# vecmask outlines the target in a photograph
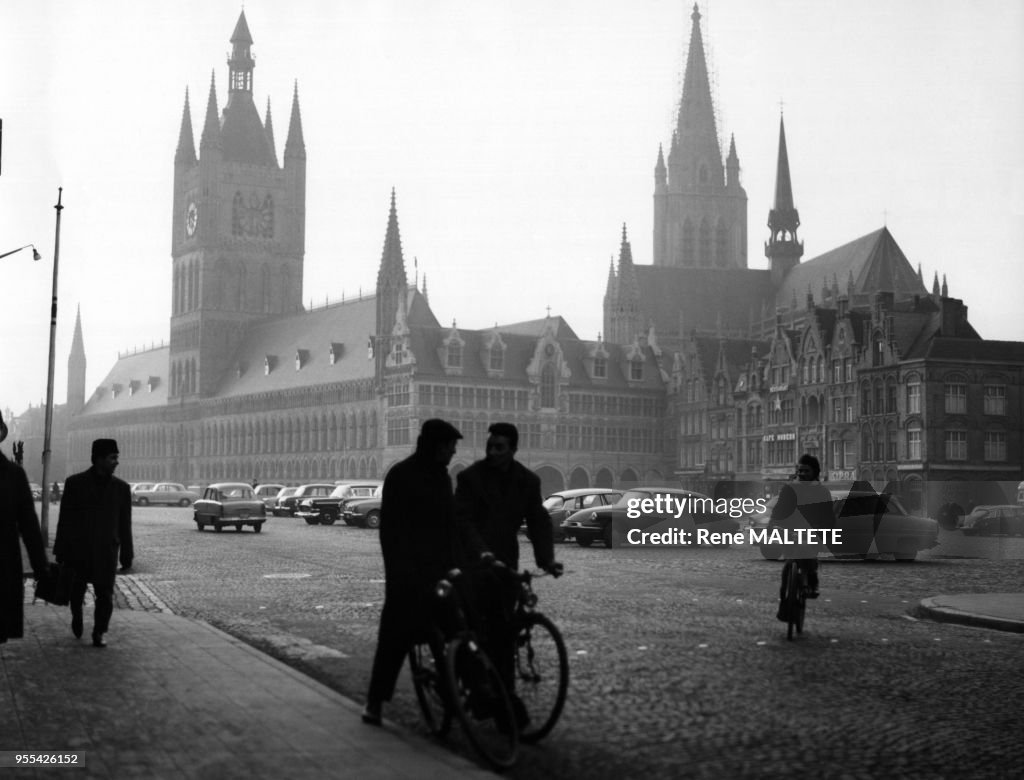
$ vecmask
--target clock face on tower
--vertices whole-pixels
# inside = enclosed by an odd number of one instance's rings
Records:
[[[188,237],[193,237],[196,231],[198,222],[198,208],[194,202],[189,202],[186,213],[186,232]]]

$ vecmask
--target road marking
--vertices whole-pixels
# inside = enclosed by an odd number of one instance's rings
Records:
[[[274,573],[263,575],[263,578],[272,579],[289,579],[293,580],[307,578],[311,576],[309,573],[286,573]]]

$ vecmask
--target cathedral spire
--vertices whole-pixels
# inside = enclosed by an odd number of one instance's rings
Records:
[[[289,127],[284,154],[285,158],[306,158],[299,102],[297,81],[295,82]]]
[[[771,234],[765,245],[765,254],[770,260],[771,277],[774,284],[780,283],[787,273],[798,264],[803,252],[803,243],[797,239],[797,230],[800,224],[799,214],[794,205],[783,117],[780,117],[779,141],[774,205],[770,210],[767,223]]]
[[[688,136],[699,135],[701,141],[714,144],[715,152],[720,162],[721,157],[713,108],[711,89],[700,23],[701,17],[697,3],[693,5],[690,43],[685,72],[683,92],[677,120],[677,130],[680,138],[685,140]]]
[[[275,166],[277,162],[276,153],[276,145],[273,128],[271,110],[271,103],[270,98],[268,95],[264,126],[270,151]]]
[[[68,359],[67,392],[66,400],[72,414],[76,413],[85,405],[86,359],[82,331],[80,305],[77,310],[72,343]]]
[[[209,95],[204,125],[200,141],[200,150],[220,148],[221,142],[220,124],[218,112],[215,81],[215,75],[212,70]]]
[[[196,158],[188,89],[186,86],[185,96],[185,100],[179,134],[178,144],[175,155],[175,163],[194,164],[197,158]]]

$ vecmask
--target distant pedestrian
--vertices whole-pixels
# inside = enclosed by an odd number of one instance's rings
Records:
[[[0,643],[23,636],[23,622],[24,586],[20,537],[28,553],[30,564],[37,580],[44,575],[48,566],[47,558],[35,510],[34,502],[25,472],[0,452]],[[6,438],[8,430],[0,415],[0,442]]]
[[[385,595],[366,706],[361,719],[371,725],[381,725],[382,703],[390,701],[404,658],[431,617],[433,587],[459,562],[459,538],[455,526],[451,480],[447,468],[456,450],[456,442],[463,437],[454,426],[444,420],[431,419],[424,422],[413,454],[392,467],[385,476],[381,496],[380,542],[385,572]]]
[[[71,593],[72,633],[79,639],[83,632],[83,604],[87,583],[92,583],[95,597],[95,612],[92,639],[94,647],[106,647],[103,636],[108,630],[113,608],[113,592],[118,559],[124,573],[130,569],[134,556],[131,521],[131,499],[129,485],[113,475],[118,465],[118,446],[114,439],[96,439],[92,445],[92,466],[88,470],[68,477],[65,483],[53,552],[58,562],[70,566],[75,572]]]

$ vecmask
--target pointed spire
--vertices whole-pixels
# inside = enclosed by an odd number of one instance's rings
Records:
[[[293,99],[288,134],[286,142],[284,154],[285,158],[298,158],[305,159],[305,150],[299,104],[298,88],[296,79],[294,88]]]
[[[853,274],[852,267],[849,271],[847,283],[847,288],[846,293],[851,302],[855,291],[855,282]]]
[[[701,16],[698,6],[695,2],[693,8],[690,42],[684,78],[684,84],[677,122],[677,131],[681,137],[693,135],[698,137],[705,152],[713,151],[714,157],[721,165],[721,156],[718,140],[712,101],[711,90],[700,23]]]
[[[667,181],[667,171],[665,163],[662,145],[660,143],[659,146],[655,170],[656,184],[665,184]]]
[[[427,274],[424,272],[423,279],[422,296],[427,303],[429,303],[427,283]]]
[[[388,221],[384,245],[377,283],[379,291],[384,284],[399,289],[404,289],[407,284],[398,223],[395,191],[392,187]]]
[[[77,306],[76,318],[71,349],[71,355],[80,355],[84,357],[85,353],[84,348],[84,342],[82,332],[80,304]]]
[[[230,40],[231,44],[251,45],[253,42],[247,23],[243,7]]]
[[[776,230],[780,229],[794,231],[799,225],[799,215],[794,205],[783,117],[780,116],[780,124],[775,193],[774,204],[769,216],[769,226]]]
[[[275,165],[277,164],[276,151],[276,145],[273,128],[270,97],[268,95],[264,126],[272,158]]]
[[[200,151],[210,148],[220,148],[221,142],[220,124],[217,103],[215,80],[215,74],[212,70],[209,95],[203,131],[201,136],[200,145]]]
[[[946,276],[944,273],[942,279],[941,293],[941,297],[945,298],[949,297]]]
[[[251,96],[253,89],[253,71],[255,63],[250,51],[253,41],[245,17],[243,9],[230,39],[232,46],[232,53],[228,60],[229,70],[229,105],[235,92],[247,93]]]
[[[196,158],[188,89],[186,86],[185,99],[179,135],[178,144],[175,155],[175,163],[195,164]]]
[[[937,270],[934,275],[932,289],[932,295],[938,297],[940,294],[939,279]]]
[[[920,261],[917,268],[917,274],[918,280],[922,287],[924,286],[922,268]]]

